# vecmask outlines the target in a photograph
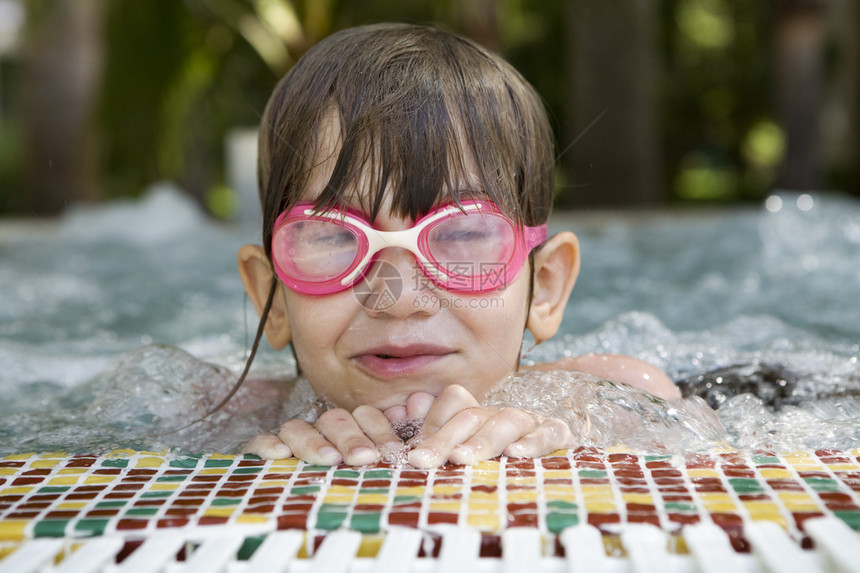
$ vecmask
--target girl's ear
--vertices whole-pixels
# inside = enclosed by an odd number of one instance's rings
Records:
[[[257,314],[261,316],[267,302],[274,276],[272,268],[262,247],[257,245],[245,245],[239,249],[238,258],[238,270],[246,292],[256,310]],[[266,337],[271,347],[276,350],[280,350],[287,346],[291,339],[291,332],[284,294],[283,286],[278,280],[271,307],[266,318],[265,331]]]
[[[576,281],[580,267],[580,255],[578,239],[573,233],[566,231],[552,236],[534,255],[534,282],[531,303],[527,319],[526,326],[532,333],[537,343],[545,341],[553,336],[561,324],[568,299]]]

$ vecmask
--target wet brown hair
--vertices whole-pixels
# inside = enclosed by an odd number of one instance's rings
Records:
[[[321,125],[336,112],[340,140],[334,170],[317,203],[320,207],[344,203],[350,193],[372,221],[378,214],[386,188],[393,189],[392,211],[395,216],[417,219],[442,202],[456,201],[462,192],[485,194],[516,222],[534,226],[547,221],[552,206],[554,179],[554,143],[542,100],[520,74],[503,59],[470,40],[436,28],[404,24],[381,24],[351,28],[332,35],[312,47],[278,84],[266,108],[259,137],[258,181],[263,214],[263,243],[269,256],[273,224],[279,214],[301,200],[320,144]],[[355,190],[360,176],[371,178],[367,189]]]
[[[432,210],[436,205],[476,194],[488,196],[513,222],[533,226],[547,222],[552,207],[554,183],[554,143],[543,102],[523,77],[500,57],[472,41],[441,29],[405,24],[380,24],[351,28],[332,35],[312,47],[278,83],[266,107],[261,123],[259,139],[258,182],[263,215],[263,244],[270,260],[273,225],[280,214],[302,200],[315,162],[320,161],[319,150],[331,142],[321,141],[323,128],[334,114],[338,123],[339,146],[332,175],[316,201],[318,208],[356,201],[372,222],[379,212],[386,189],[393,189],[392,214],[415,220]],[[234,387],[204,418],[222,408],[243,384],[260,344],[278,281],[274,278],[245,368]],[[369,180],[367,189],[356,189],[359,180]]]

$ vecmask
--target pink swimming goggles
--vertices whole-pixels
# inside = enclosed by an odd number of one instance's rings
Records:
[[[443,207],[421,218],[409,229],[398,231],[381,231],[376,229],[359,213],[351,209],[337,208],[317,213],[313,203],[303,202],[280,215],[275,223],[272,241],[272,254],[276,273],[283,283],[297,292],[318,295],[343,291],[362,279],[380,250],[390,247],[400,247],[412,252],[426,276],[435,284],[447,290],[468,293],[479,293],[503,288],[518,275],[529,252],[546,240],[548,232],[546,223],[535,227],[518,226],[504,215],[494,203],[480,200],[469,200]]]

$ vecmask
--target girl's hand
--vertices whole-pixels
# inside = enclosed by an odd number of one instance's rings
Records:
[[[556,419],[544,419],[517,408],[482,408],[474,397],[462,386],[452,385],[447,387],[436,397],[428,393],[418,392],[408,397],[406,405],[387,409],[385,414],[393,423],[424,419],[419,437],[409,442],[416,447],[408,453],[408,463],[419,468],[435,467],[447,461],[459,464],[469,464],[495,457],[503,454],[512,457],[534,457],[574,446],[572,432],[565,423]]]
[[[380,459],[380,447],[401,448],[404,442],[393,432],[389,419],[379,410],[370,406],[360,406],[351,413],[341,407],[324,412],[314,424],[298,419],[292,419],[282,425],[276,434],[261,434],[249,441],[242,449],[242,453],[253,453],[265,459],[280,459],[295,456],[313,464],[334,465],[341,463],[356,466],[371,464]]]

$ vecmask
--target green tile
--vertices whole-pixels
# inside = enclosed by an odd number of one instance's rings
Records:
[[[778,457],[765,455],[753,455],[753,460],[756,465],[771,464],[777,464],[781,463]]]
[[[302,469],[302,471],[307,472],[326,472],[331,469],[331,466],[319,465],[305,465]]]
[[[392,478],[393,474],[392,470],[384,469],[377,469],[373,470],[369,470],[364,473],[364,480],[375,479],[388,479]]]
[[[834,492],[840,490],[838,482],[836,480],[828,478],[808,477],[809,478],[804,478],[805,482],[813,489],[818,492]]]
[[[102,467],[119,468],[127,468],[129,461],[129,459],[121,458],[116,459],[106,459],[101,462]]]
[[[124,516],[148,516],[155,515],[158,511],[160,507],[135,507],[129,509],[125,511]]]
[[[316,526],[321,529],[332,530],[339,528],[345,519],[347,514],[346,511],[321,511],[317,514]]]
[[[155,482],[180,482],[186,480],[191,476],[185,475],[162,475],[157,478]]]
[[[760,482],[752,478],[729,478],[728,481],[736,493],[757,493],[763,491],[763,488]]]
[[[551,500],[546,503],[547,507],[556,510],[576,511],[578,507],[575,503],[562,500]]]
[[[360,488],[359,491],[360,494],[386,494],[389,492],[389,488]]]
[[[142,493],[140,497],[143,498],[156,498],[154,499],[163,498],[167,498],[174,494],[174,490],[156,490],[154,491],[147,491]]]
[[[177,468],[191,469],[196,468],[199,463],[201,456],[186,456],[184,457],[178,458],[170,460],[169,465],[170,467]]]
[[[607,472],[604,470],[593,470],[585,469],[583,470],[579,470],[578,474],[580,478],[603,478],[607,476]]]
[[[423,499],[421,496],[405,495],[398,495],[394,497],[393,502],[394,505],[412,503],[416,501],[420,501]]]
[[[260,460],[263,459],[259,456],[255,454],[250,453],[246,453],[242,455],[242,459],[247,460]]]
[[[320,486],[316,485],[312,486],[305,486],[293,487],[290,492],[290,495],[304,495],[308,494],[317,493],[320,491]]]
[[[677,511],[695,513],[698,511],[695,505],[691,503],[675,502],[668,502],[664,504],[667,510],[673,510]]]
[[[248,561],[265,539],[266,535],[262,536],[254,536],[245,538],[244,542],[237,553],[237,560],[242,561]]]
[[[261,472],[264,468],[260,466],[255,467],[240,467],[233,470],[233,474],[255,474]]]
[[[233,463],[234,460],[230,459],[206,459],[204,463],[204,468],[217,468],[230,467]]]
[[[211,501],[211,506],[224,506],[239,505],[242,498],[224,497],[217,497]]]
[[[377,533],[380,529],[379,524],[381,513],[379,512],[359,512],[353,514],[350,524],[350,528],[353,530],[365,533]]]
[[[79,535],[84,534],[87,536],[98,536],[103,534],[110,520],[107,519],[80,519],[74,526],[75,533]]]
[[[834,510],[833,513],[850,527],[856,531],[860,531],[860,510]]]
[[[670,459],[671,459],[672,455],[645,455],[645,461],[647,462],[658,461],[664,461]]]
[[[123,507],[128,502],[125,500],[113,500],[109,501],[100,501],[95,504],[95,509],[116,508]]]
[[[69,523],[69,520],[44,519],[36,522],[34,528],[34,537],[64,537],[67,524]]]
[[[360,472],[353,470],[336,470],[333,475],[334,477],[343,478],[357,478],[361,475]]]
[[[38,489],[36,493],[40,494],[53,493],[59,493],[66,492],[72,488],[69,486],[45,486]]]
[[[547,528],[552,532],[557,534],[566,528],[572,526],[576,525],[580,522],[576,513],[562,513],[552,512],[547,514],[546,519]]]

